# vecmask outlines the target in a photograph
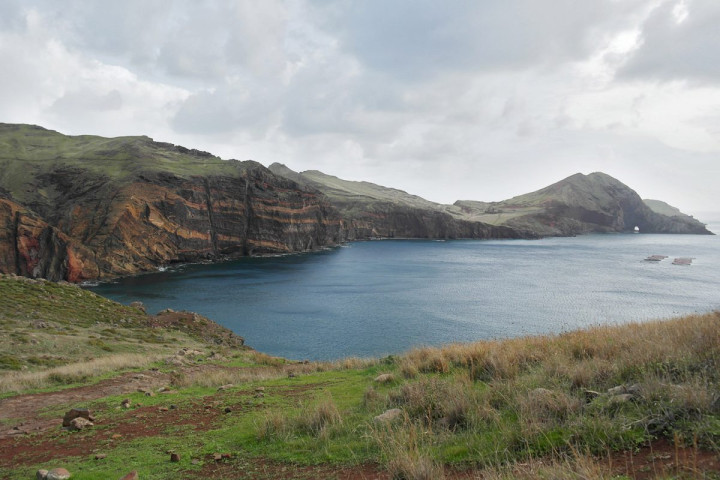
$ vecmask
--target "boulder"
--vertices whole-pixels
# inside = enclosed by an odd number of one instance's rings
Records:
[[[69,430],[74,431],[79,431],[94,425],[91,421],[85,418],[81,417],[77,417],[70,421],[69,426],[65,427]]]
[[[391,423],[402,417],[402,413],[403,413],[401,409],[395,408],[394,409],[390,409],[379,415],[374,417],[374,423]]]
[[[49,471],[45,477],[46,480],[66,480],[71,477],[71,473],[67,470],[63,468],[56,468]]]
[[[91,413],[88,409],[73,408],[64,415],[63,420],[62,427],[68,427],[71,425],[71,421],[77,418],[83,418],[92,422],[95,420]]]

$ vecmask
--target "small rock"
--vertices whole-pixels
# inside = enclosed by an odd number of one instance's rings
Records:
[[[166,407],[159,407],[158,410],[160,412],[167,412],[169,409]]]
[[[232,458],[232,455],[229,453],[222,453],[221,455],[222,459],[228,459]]]
[[[635,395],[627,393],[625,394],[621,394],[615,395],[610,398],[609,405],[612,406],[617,406],[628,402],[634,399]]]
[[[589,403],[590,402],[601,395],[599,392],[591,390],[584,390],[584,395],[585,401]]]
[[[66,428],[72,431],[79,431],[94,425],[94,423],[87,419],[82,417],[77,417],[70,421],[70,424]]]
[[[131,403],[130,399],[124,399],[121,403],[121,407],[126,409],[130,408],[131,404]]]
[[[255,390],[257,392],[264,392],[265,388],[266,387],[260,386],[258,387],[256,387]]]
[[[46,480],[48,472],[48,470],[41,469],[36,472],[36,480]]]
[[[63,468],[56,468],[49,471],[45,477],[46,480],[65,480],[70,479],[71,475],[69,471]]]
[[[396,379],[394,375],[389,373],[385,373],[378,376],[374,379],[374,382],[379,383],[383,383],[383,384],[392,382]]]
[[[379,415],[374,417],[374,422],[379,423],[390,423],[398,419],[402,416],[402,410],[397,408],[393,408],[395,409],[390,409]]]
[[[231,384],[227,384],[225,385],[221,385],[223,386],[218,387],[217,391],[224,391],[233,387],[235,385]]]
[[[180,457],[179,454],[175,453],[171,453],[170,456],[170,461],[173,462],[178,462],[180,461]]]
[[[161,394],[168,395],[177,393],[177,390],[164,390]]]
[[[288,378],[295,378],[297,375],[293,372],[289,372],[288,374]]]
[[[232,411],[233,410],[229,407],[225,407],[224,412],[224,413],[228,414],[226,413],[231,413]]]
[[[144,379],[148,377],[147,376],[143,374],[137,374],[133,376],[133,379],[138,380]]]
[[[214,453],[213,456],[213,460],[216,461],[216,462],[221,460],[222,458],[222,454],[218,453]]]
[[[107,457],[107,454],[102,453],[100,454],[96,454],[94,457],[95,460],[99,460],[104,459]]]
[[[262,392],[258,392],[253,396],[256,398],[262,398],[264,397],[264,393]]]
[[[200,461],[199,459],[192,459],[190,464],[197,465],[201,462]]]
[[[634,384],[629,386],[625,385],[616,386],[607,390],[607,393],[612,396],[617,395],[625,394],[629,394],[636,395],[640,393],[641,389],[640,385]]]
[[[120,479],[121,480],[139,480],[139,477],[137,471],[133,470],[135,471],[132,471]]]
[[[138,301],[131,302],[129,306],[137,309],[144,313],[148,313],[146,312],[146,308],[142,302]]]
[[[176,409],[177,407],[177,405],[173,404],[172,404],[168,407],[171,409]]]
[[[92,416],[90,410],[86,409],[73,408],[64,415],[63,420],[62,427],[69,427],[72,420],[76,418],[84,418],[90,421],[90,422],[94,421],[94,417]]]

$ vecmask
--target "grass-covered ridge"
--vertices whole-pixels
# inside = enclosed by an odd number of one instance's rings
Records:
[[[145,136],[108,138],[89,135],[69,136],[37,126],[0,123],[0,186],[11,193],[14,198],[24,203],[32,204],[37,195],[52,197],[54,192],[32,191],[32,187],[39,177],[61,173],[80,174],[89,178],[100,178],[119,183],[135,179],[138,175],[156,172],[161,172],[183,177],[195,175],[215,175],[238,176],[245,169],[258,164],[251,162],[225,161],[211,154],[153,140]]]
[[[400,479],[485,478],[718,478],[719,469],[699,460],[717,455],[720,445],[720,312],[689,316],[672,320],[596,328],[557,335],[424,348],[381,359],[347,359],[331,363],[293,362],[197,338],[196,332],[156,326],[149,327],[142,312],[115,304],[72,286],[2,277],[0,281],[0,298],[8,298],[0,309],[5,335],[3,351],[13,353],[26,369],[0,372],[0,385],[13,376],[58,372],[41,385],[28,385],[24,388],[43,388],[43,395],[18,395],[5,388],[0,426],[24,428],[20,412],[14,418],[7,405],[41,402],[40,418],[53,418],[74,405],[92,408],[98,420],[94,428],[70,434],[55,427],[0,441],[0,478],[30,478],[36,469],[64,465],[79,479],[119,478],[133,468],[145,479],[194,478],[357,478],[344,473]],[[58,351],[79,351],[67,365],[33,364],[26,359],[22,337],[58,344]],[[59,395],[56,402],[47,403],[61,383],[60,367],[69,380],[74,372],[100,360],[108,363],[98,371],[88,371],[75,387],[62,385],[68,395],[81,390],[86,400],[80,404]],[[642,462],[617,461],[618,452],[648,453]],[[130,393],[102,393],[101,389],[127,381]],[[391,409],[400,409],[395,421],[381,422],[373,418]],[[140,332],[156,332],[163,340],[143,340]],[[180,363],[175,353],[180,345],[191,348]],[[180,453],[180,462],[170,464],[167,451]],[[118,407],[124,398],[131,399],[131,410]],[[113,366],[111,359],[121,355],[127,362]],[[148,382],[142,392],[136,390],[136,382]],[[79,305],[73,310],[62,307],[66,303]],[[136,374],[120,373],[134,366]]]

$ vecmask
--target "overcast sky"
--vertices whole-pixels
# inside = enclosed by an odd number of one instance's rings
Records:
[[[499,200],[540,188],[577,172],[604,171],[634,188],[642,197],[663,199],[687,211],[720,210],[717,200],[720,183],[720,8],[719,0],[432,0],[244,0],[240,1],[160,0],[0,0],[0,122],[39,124],[66,134],[143,135],[231,158],[283,163],[296,170],[316,169],[351,180],[366,180],[408,191],[434,201],[450,203],[458,199]]]

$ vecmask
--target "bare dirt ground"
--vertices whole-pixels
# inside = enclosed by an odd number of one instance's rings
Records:
[[[52,392],[17,396],[0,400],[0,467],[10,468],[41,463],[70,456],[94,455],[104,450],[111,450],[115,443],[135,438],[156,436],[172,427],[187,425],[194,431],[206,431],[222,419],[227,402],[215,401],[213,396],[203,398],[197,402],[185,403],[173,409],[154,406],[135,406],[110,419],[98,419],[91,433],[80,432],[72,436],[72,440],[61,432],[61,416],[44,416],[40,413],[45,409],[66,405],[82,404],[109,396],[128,394],[143,389],[155,390],[170,383],[169,374],[149,370],[141,373],[128,373],[93,385]],[[720,478],[720,459],[716,453],[690,447],[679,447],[666,440],[659,440],[634,452],[616,452],[599,461],[617,474],[640,480],[662,477],[697,478]],[[385,480],[390,478],[380,465],[370,464],[355,467],[323,466],[298,466],[259,459],[235,458],[231,456],[216,460],[210,456],[201,460],[203,464],[202,471],[188,472],[188,478],[227,479],[317,479],[358,480]],[[447,468],[446,477],[452,479],[483,479],[482,471]],[[253,406],[241,403],[231,406],[234,413]],[[708,472],[712,472],[719,477],[708,477]],[[294,391],[285,391],[290,396]]]

